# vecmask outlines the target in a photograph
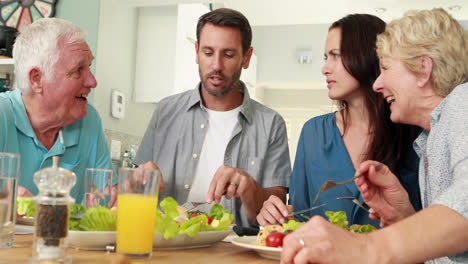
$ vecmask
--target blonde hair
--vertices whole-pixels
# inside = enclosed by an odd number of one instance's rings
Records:
[[[397,55],[407,69],[415,74],[421,74],[423,71],[421,67],[421,57],[426,56],[431,58],[433,62],[432,79],[434,90],[440,96],[446,96],[458,85],[468,81],[468,34],[459,23],[444,10],[440,8],[436,8],[431,10],[413,11],[409,11],[400,19],[394,20],[387,25],[385,32],[378,36],[376,45],[379,58],[390,57],[392,53]]]

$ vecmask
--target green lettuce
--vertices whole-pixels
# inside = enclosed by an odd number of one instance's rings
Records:
[[[179,230],[179,228],[178,223],[173,220],[170,216],[166,214],[163,217],[159,210],[156,210],[156,216],[154,232],[159,233],[163,233],[165,239],[168,239],[174,237],[178,234]]]
[[[116,231],[116,221],[117,217],[116,214],[109,209],[101,206],[97,206],[87,210],[82,219],[78,227],[86,231]]]
[[[219,231],[223,231],[227,230],[229,226],[233,223],[234,219],[234,215],[231,212],[224,210],[225,211],[222,216],[219,220],[219,224],[216,226],[213,225],[213,222],[212,224],[215,228],[215,230]],[[219,219],[215,219],[213,221],[217,220]],[[210,213],[211,215],[211,212]]]
[[[212,224],[211,222],[211,227],[216,231],[222,231],[227,230],[229,226],[233,223],[234,219],[234,215],[230,212],[225,209],[224,207],[217,203],[215,203],[212,207],[210,211],[209,215],[213,220]],[[212,228],[207,228],[207,229],[211,229]]]
[[[347,228],[348,224],[346,213],[347,212],[341,211],[334,212],[330,211],[326,211],[325,213],[331,223],[341,227],[343,228]]]
[[[195,237],[200,231],[202,226],[207,226],[208,219],[206,215],[202,214],[195,217],[193,217],[188,221],[181,224],[180,228],[179,233],[186,234],[191,237]]]
[[[88,210],[83,206],[79,204],[70,204],[69,211],[70,209],[69,220],[69,230],[88,231],[116,231],[116,216],[113,212],[106,208],[99,206]],[[32,197],[17,197],[17,213],[20,215],[24,215],[27,217],[35,217],[36,204],[32,201]],[[85,213],[82,218],[76,217],[76,215]]]
[[[178,205],[177,201],[176,201],[171,197],[167,197],[162,201],[161,201],[160,205],[164,212],[167,216],[172,218],[172,219],[180,215],[177,209]]]
[[[69,218],[69,230],[80,231],[85,231],[84,229],[80,227],[81,219],[75,218]]]
[[[87,210],[84,206],[77,204],[71,204],[70,206],[69,225],[69,230],[72,230],[83,231],[84,229],[80,227],[81,219],[82,218],[76,218],[76,215],[81,214],[86,212]]]
[[[299,222],[294,220],[290,220],[286,223],[283,223],[283,227],[286,229],[292,230],[293,231],[300,227],[302,225],[306,223],[304,222]]]
[[[160,204],[161,209],[163,210],[164,214],[157,209],[155,226],[154,231],[158,233],[163,233],[165,240],[176,236],[180,233],[192,237],[196,236],[199,232],[210,231],[222,231],[227,230],[234,220],[234,215],[219,204],[214,204],[209,215],[214,220],[208,225],[208,218],[206,214],[202,214],[190,218],[189,221],[179,224],[173,219],[180,215],[178,209],[177,211],[178,203],[171,197],[166,197]]]
[[[19,197],[18,195],[17,200],[17,211],[18,215],[24,215],[27,217],[35,217],[35,212],[36,206],[34,202],[32,201],[32,197]]]
[[[230,213],[224,207],[217,203],[215,203],[212,207],[209,216],[213,219],[218,219],[218,220],[222,218],[225,213]]]
[[[354,233],[369,233],[375,230],[375,227],[369,224],[365,225],[360,225],[354,224],[350,226],[349,230]]]
[[[86,207],[83,206],[79,204],[71,204],[70,207],[70,217],[74,217],[79,214],[84,213],[87,211]]]
[[[333,211],[326,211],[325,214],[329,217],[329,221],[334,224],[343,228],[347,229],[351,232],[356,233],[369,233],[377,229],[373,226],[369,224],[365,225],[359,225],[355,224],[351,225],[348,229],[348,223],[346,213],[343,211],[331,212]]]

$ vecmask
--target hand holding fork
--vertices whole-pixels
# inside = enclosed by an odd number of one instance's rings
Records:
[[[361,173],[343,182],[340,182],[338,183],[332,180],[329,180],[324,183],[320,188],[313,202],[313,204],[315,204],[320,194],[324,192],[337,186],[345,185],[346,184],[353,181],[358,178],[364,175],[366,173]],[[379,163],[375,165],[375,169],[379,169],[383,164],[384,163]]]

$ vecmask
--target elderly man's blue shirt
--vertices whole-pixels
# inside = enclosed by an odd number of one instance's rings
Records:
[[[19,181],[19,185],[24,187],[36,195],[38,190],[33,180],[33,176],[35,172],[43,168],[52,166],[52,156],[61,156],[61,162],[60,166],[76,173],[77,177],[77,182],[71,191],[71,195],[75,198],[77,203],[81,203],[84,195],[84,180],[86,168],[103,168],[112,169],[112,165],[108,147],[103,130],[100,117],[94,107],[87,105],[87,113],[86,117],[62,128],[62,139],[59,134],[55,143],[49,151],[44,146],[38,139],[31,125],[22,99],[20,90],[0,94],[0,152],[4,152],[17,153],[21,155],[21,159]],[[116,182],[117,178],[115,176],[113,182]]]

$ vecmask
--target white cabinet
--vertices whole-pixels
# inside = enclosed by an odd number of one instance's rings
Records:
[[[11,90],[13,86],[12,85],[14,73],[14,62],[12,58],[0,58],[0,91],[6,91],[3,89],[9,89]]]
[[[200,80],[198,68],[198,64],[196,64],[196,52],[195,48],[196,36],[196,28],[199,17],[210,11],[208,7],[202,4],[184,4],[182,5],[178,5],[177,28],[176,43],[175,66],[174,72],[176,73],[174,84],[174,94],[194,88],[196,84]]]
[[[0,73],[13,73],[14,69],[14,62],[12,58],[4,58],[0,59]]]
[[[162,98],[170,94],[174,80],[174,72],[175,42],[177,11],[176,6],[165,6],[163,7],[139,8],[138,12],[136,54],[135,79],[135,98],[137,102],[157,102]]]
[[[194,44],[197,20],[200,16],[209,11],[208,6],[201,4],[181,4],[179,5],[146,7],[139,8],[138,20],[135,77],[135,98],[137,102],[157,102],[163,98],[192,88],[199,81],[198,68],[195,58],[195,48]]]
[[[250,97],[254,99],[257,99],[257,85],[256,87],[257,81],[257,56],[253,53],[252,56],[250,60],[249,67],[246,69],[242,69],[242,70],[240,78],[245,84],[249,92]]]

